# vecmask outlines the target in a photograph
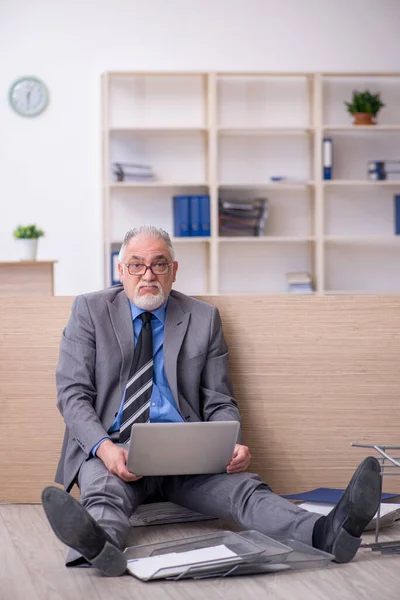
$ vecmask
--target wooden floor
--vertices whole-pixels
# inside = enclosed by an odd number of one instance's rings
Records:
[[[355,559],[348,565],[331,564],[328,568],[222,579],[217,578],[204,581],[159,582],[145,583],[128,576],[117,578],[106,578],[93,569],[67,569],[64,565],[66,550],[50,530],[41,507],[36,505],[0,505],[0,600],[98,600],[148,598],[155,600],[227,599],[232,600],[254,599],[301,600],[398,600],[400,596],[400,555],[384,556],[361,549]],[[203,523],[148,527],[132,529],[131,545],[172,539],[214,530],[226,526],[216,520]],[[382,539],[400,539],[400,521],[394,528],[388,529]],[[363,539],[372,541],[373,536],[370,532]]]

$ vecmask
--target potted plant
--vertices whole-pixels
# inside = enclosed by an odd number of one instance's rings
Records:
[[[380,109],[385,106],[381,100],[380,93],[372,94],[368,91],[360,92],[356,90],[353,90],[351,102],[345,102],[349,113],[354,116],[353,125],[375,125],[375,118]]]
[[[44,236],[44,232],[36,227],[33,223],[32,225],[18,226],[13,233],[14,238],[17,240],[19,249],[20,260],[31,261],[36,260],[38,241],[39,237]]]

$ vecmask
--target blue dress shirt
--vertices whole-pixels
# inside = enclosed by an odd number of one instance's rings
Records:
[[[151,312],[152,316],[151,322],[153,342],[153,355],[154,359],[153,370],[153,379],[152,394],[150,400],[150,422],[181,422],[184,420],[178,410],[167,379],[164,368],[163,349],[165,316],[168,299],[161,307]],[[143,324],[141,319],[138,318],[141,313],[146,312],[130,302],[134,329],[134,339],[136,344]],[[113,423],[107,432],[110,433],[120,430],[125,393],[123,394],[119,410]],[[91,451],[95,455],[100,444],[107,438],[103,438]]]

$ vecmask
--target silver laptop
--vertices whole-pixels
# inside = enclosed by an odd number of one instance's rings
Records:
[[[233,421],[212,421],[214,422],[182,423],[144,423],[132,425],[130,442],[128,451],[127,468],[137,475],[147,476],[154,475],[174,475],[220,473],[225,472],[226,468],[232,457],[239,430],[239,422]]]

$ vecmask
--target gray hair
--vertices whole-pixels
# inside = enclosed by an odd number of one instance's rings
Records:
[[[169,234],[165,230],[149,225],[143,225],[143,226],[129,230],[125,235],[119,254],[119,261],[122,262],[124,255],[126,249],[132,239],[141,235],[143,235],[162,239],[165,243],[171,255],[172,260],[175,261],[175,252]]]

